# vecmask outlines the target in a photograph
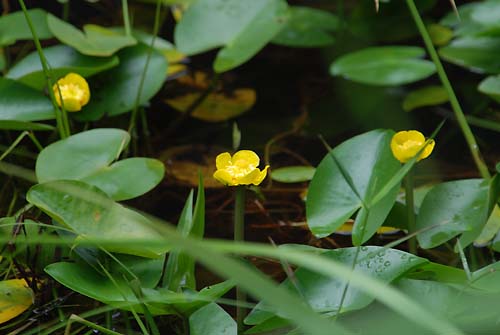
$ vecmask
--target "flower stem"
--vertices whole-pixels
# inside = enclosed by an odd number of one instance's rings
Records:
[[[414,203],[414,184],[413,171],[414,170],[410,169],[405,178],[405,195],[407,211],[408,227],[408,233],[411,234],[415,233],[416,229],[416,225]],[[409,250],[411,254],[417,255],[417,244],[416,237],[414,236],[409,239]]]
[[[155,43],[159,29],[160,25],[161,7],[162,2],[159,0],[157,0],[155,12],[155,16],[153,30],[153,34],[146,57],[144,68],[143,68],[134,105],[131,115],[128,131],[132,136],[132,133],[135,129],[136,125],[138,112],[141,99],[141,97],[146,76],[151,59]]]
[[[122,0],[122,9],[124,25],[125,33],[127,36],[131,36],[132,35],[130,22],[128,2],[127,0]]]
[[[49,95],[53,104],[55,110],[56,122],[58,131],[61,138],[65,138],[70,135],[70,131],[68,126],[67,115],[64,110],[61,111],[58,106],[53,89],[52,80],[47,61],[43,52],[40,42],[33,24],[27,11],[27,9],[23,0],[19,0],[19,3],[25,16],[25,18],[32,34],[33,38],[40,60],[47,83]]]
[[[236,186],[235,197],[234,222],[234,242],[244,241],[244,225],[245,203],[245,195],[246,189],[244,185]],[[246,294],[238,287],[236,287],[236,314],[238,329],[238,333],[242,333],[243,329],[243,320],[245,316],[246,311],[244,307],[242,307],[246,300]]]
[[[455,93],[441,62],[423,21],[413,0],[406,0],[407,4],[429,54],[436,67],[437,73],[449,97],[450,103],[455,114],[456,119],[466,140],[475,163],[479,172],[484,179],[489,179],[491,176],[487,167],[484,161],[474,136],[468,124],[465,116]]]

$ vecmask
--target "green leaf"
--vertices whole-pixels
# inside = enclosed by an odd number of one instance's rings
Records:
[[[373,203],[373,199],[382,188],[388,183],[400,168],[399,162],[394,158],[390,149],[390,142],[394,132],[387,130],[375,130],[370,132],[354,137],[342,143],[325,156],[317,168],[309,188],[306,206],[307,221],[310,229],[317,237],[323,237],[332,233],[354,214],[361,209],[355,221],[352,238],[355,245],[361,244],[368,240],[382,224],[389,213],[395,201],[399,188],[399,184],[392,186],[385,195]]]
[[[42,183],[47,181],[67,179],[72,180],[79,180],[92,175],[107,167],[110,163],[118,158],[121,152],[127,145],[130,139],[129,133],[120,129],[106,128],[100,128],[78,133],[67,138],[53,143],[42,150],[39,155],[36,164],[36,172],[38,180]]]
[[[18,40],[32,40],[32,33],[26,21],[25,15],[21,10],[13,13],[6,15],[0,17],[0,46],[7,46],[13,44]],[[54,37],[48,28],[46,20],[47,16],[47,12],[41,9],[37,8],[28,10],[27,12],[33,24],[36,28],[36,32],[39,39],[46,39]]]
[[[46,120],[55,118],[54,108],[50,100],[42,93],[30,87],[10,79],[0,77],[0,121],[33,121]]]
[[[189,55],[197,54],[218,47],[223,47],[217,55],[214,65],[215,72],[222,72],[227,71],[247,61],[265,46],[283,27],[287,20],[288,10],[286,2],[282,0],[255,0],[251,1],[229,0],[199,0],[190,6],[176,27],[174,34],[175,44],[180,51]]]
[[[110,70],[90,81],[91,87],[95,87],[92,91],[92,96],[89,103],[82,112],[74,117],[82,121],[92,121],[97,120],[106,114],[110,116],[118,115],[129,111],[134,108],[141,80],[142,74],[151,48],[139,43],[138,45],[122,50],[117,54],[120,60],[120,65]],[[139,105],[144,105],[160,90],[167,76],[167,63],[164,56],[156,50],[151,50],[151,56],[142,89]]]
[[[339,25],[339,19],[334,15],[328,12],[309,7],[294,6],[289,8],[290,14],[288,22],[282,30],[273,38],[272,42],[276,44],[293,47],[320,47],[332,44],[335,41],[331,33],[336,31]]]
[[[500,75],[495,75],[497,76],[490,76],[481,81],[478,87],[478,89],[480,92],[485,94],[489,96],[493,99],[500,103]]]
[[[237,327],[236,323],[231,316],[218,305],[215,303],[211,303],[201,308],[190,316],[189,320],[190,332],[191,335],[237,335]]]
[[[99,58],[87,56],[81,54],[72,48],[62,45],[58,45],[43,49],[44,54],[48,61],[53,79],[56,79],[65,75],[70,72],[78,73],[84,77],[88,77],[118,65],[119,61],[116,56],[105,58]],[[8,78],[15,79],[27,85],[40,90],[46,86],[46,80],[40,60],[37,51],[31,53],[16,64],[10,69],[6,76]],[[93,93],[92,86],[90,91]]]
[[[58,40],[74,48],[85,55],[94,56],[111,56],[117,51],[127,46],[135,45],[137,42],[134,37],[124,35],[103,27],[91,24],[84,25],[83,32],[71,25],[50,14],[47,17],[47,23],[50,30]]]
[[[127,145],[130,138],[127,132],[119,129],[109,129],[103,128],[79,133],[49,145],[39,154],[36,164],[36,173],[40,182],[65,179],[70,180],[80,180],[99,188],[116,201],[127,200],[137,197],[149,191],[162,181],[164,174],[164,167],[163,163],[155,159],[135,157],[111,163],[118,158],[121,152]]]
[[[288,166],[290,167],[285,167],[272,170],[271,177],[273,180],[284,183],[295,183],[309,181],[312,179],[314,174],[316,170],[314,167],[308,166]]]
[[[421,107],[432,106],[439,105],[448,102],[449,99],[446,90],[441,86],[428,86],[415,90],[409,93],[405,98],[403,102],[403,109],[408,112]]]
[[[166,268],[165,275],[164,286],[168,288],[172,291],[177,291],[184,286],[191,289],[196,289],[195,266],[195,260],[187,254],[176,251],[172,251],[169,256]],[[191,191],[181,214],[177,227],[178,230],[182,236],[192,236],[196,238],[202,238],[204,234],[205,222],[205,199],[202,175],[200,174],[199,184],[196,202],[193,214],[193,191]]]
[[[481,73],[490,73],[495,74],[500,72],[500,64],[497,60],[496,56],[500,51],[500,37],[477,37],[465,37],[457,39],[447,46],[440,49],[439,52],[440,56],[445,60],[452,63],[466,68],[474,72]]]
[[[136,239],[140,241],[157,241],[160,237],[158,232],[153,228],[150,221],[141,215],[116,203],[103,192],[97,188],[79,181],[63,180],[65,181],[53,181],[39,184],[32,187],[27,194],[27,200],[50,216],[55,220],[70,229],[79,236],[75,241],[90,239],[95,239],[99,241],[132,241]],[[152,246],[144,242],[141,244],[137,243],[115,244],[107,247],[108,251],[153,258],[159,257],[168,247]]]
[[[48,265],[45,270],[50,276],[60,283],[74,291],[86,296],[110,305],[116,306],[122,309],[129,310],[132,308],[136,311],[142,312],[140,304],[129,283],[122,275],[115,275],[110,278],[99,273],[94,269],[88,265],[83,263],[76,263],[60,262]],[[146,304],[150,312],[155,315],[168,314],[176,314],[168,305],[166,300],[163,306]]]
[[[119,161],[109,166],[106,166],[95,172],[80,179],[83,181],[99,188],[105,192],[112,198],[117,201],[128,200],[145,194],[159,184],[163,178],[165,169],[163,163],[155,159],[136,157]]]
[[[337,313],[340,306],[343,291],[346,285],[346,281],[324,276],[300,267],[294,273],[294,283],[287,278],[281,285],[291,290],[298,290],[299,295],[316,311],[322,313]],[[354,274],[370,276],[386,283],[390,283],[412,269],[429,261],[395,249],[386,249],[382,247],[371,246],[369,247],[361,247],[355,269]],[[365,307],[373,301],[373,297],[350,285],[342,305],[342,313],[360,309]],[[321,255],[331,260],[343,263],[350,266],[354,262],[357,247],[325,251]],[[254,325],[262,323],[272,317],[274,313],[268,312],[266,306],[262,304],[258,304],[245,320],[246,324]],[[280,317],[280,311],[275,312]]]
[[[113,261],[110,264],[109,271],[114,274],[118,274],[124,278],[127,278],[129,281],[138,279],[142,288],[155,288],[161,278],[166,255],[154,259],[128,255],[117,254],[113,256],[118,259],[121,264]]]
[[[411,83],[426,78],[435,73],[435,67],[433,63],[426,60],[418,59],[426,55],[424,49],[418,47],[398,46],[387,46],[383,47],[371,47],[344,55],[331,64],[330,73],[336,76],[342,76],[346,79],[361,83],[373,85],[399,85]]]
[[[24,130],[47,131],[52,131],[56,128],[54,126],[45,124],[28,122],[24,121],[4,120],[0,120],[0,129],[7,130]]]
[[[416,236],[419,242],[421,247],[426,249],[435,247],[450,240],[460,234],[464,234],[461,239],[462,247],[464,247],[478,237],[487,219],[488,209],[488,186],[483,179],[470,179],[468,180],[460,180],[439,184],[429,191],[424,199],[418,215],[416,225],[417,231],[422,231]]]

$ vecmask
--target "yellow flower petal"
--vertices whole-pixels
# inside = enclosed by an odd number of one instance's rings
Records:
[[[269,169],[269,165],[267,165],[259,174],[257,178],[252,182],[255,185],[259,185],[265,178],[267,174],[267,170]]]
[[[412,159],[422,148],[425,144],[426,140],[422,133],[418,131],[414,130],[408,131],[401,131],[395,134],[392,139],[390,144],[394,157],[400,161],[401,163],[405,163]],[[434,147],[434,141],[430,141],[417,160],[418,161],[427,157],[430,155]]]
[[[64,77],[58,80],[56,84],[54,84],[52,88],[57,102],[59,106],[62,106],[61,97],[62,95],[62,101],[64,102],[64,106],[65,110],[72,112],[79,111],[85,105],[89,102],[90,96],[90,90],[88,84],[84,78],[78,74],[74,73],[69,73]]]
[[[219,169],[223,169],[230,165],[231,163],[231,155],[227,152],[226,152],[219,154],[216,158],[216,168]]]
[[[259,166],[260,160],[258,156],[258,155],[254,152],[250,150],[240,150],[233,155],[232,160],[234,165],[241,167],[246,167],[250,166],[254,168]]]
[[[258,169],[258,167],[260,160],[258,156],[253,151],[247,150],[240,150],[231,157],[228,152],[217,155],[216,162],[217,169],[213,176],[214,178],[223,184],[228,186],[247,185],[253,184],[258,186],[263,180],[266,177],[269,166],[266,166],[262,171]]]
[[[235,186],[233,182],[233,178],[231,174],[226,170],[217,170],[213,175],[214,178],[223,184],[227,186]]]

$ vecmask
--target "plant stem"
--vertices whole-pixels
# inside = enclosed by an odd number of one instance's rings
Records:
[[[246,189],[244,185],[236,186],[235,195],[234,223],[234,241],[237,242],[244,241],[244,226],[245,204],[245,195]],[[245,315],[246,309],[240,305],[245,304],[246,298],[246,294],[238,287],[236,287],[236,314],[238,329],[238,333],[243,333],[243,322]]]
[[[414,234],[416,230],[415,212],[414,205],[414,184],[413,171],[414,170],[410,169],[405,178],[405,195],[407,211],[408,227],[408,234]],[[415,255],[418,253],[417,248],[417,244],[416,237],[414,236],[409,239],[409,252]]]
[[[65,124],[68,124],[67,119],[67,114],[59,109],[52,87],[53,87],[50,73],[47,61],[44,54],[38,37],[33,24],[30,18],[25,5],[24,0],[18,0],[26,19],[28,25],[32,34],[33,38],[40,60],[47,83],[49,95],[54,106],[57,126],[58,131],[61,138],[65,138],[69,136],[69,129],[65,128]]]
[[[122,9],[124,25],[125,33],[127,36],[131,36],[131,30],[129,14],[128,7],[128,1],[126,0],[122,0]]]
[[[475,163],[480,174],[484,179],[489,179],[491,176],[484,161],[474,136],[468,124],[465,116],[451,84],[448,78],[427,30],[423,21],[413,0],[406,0],[408,7],[423,40],[429,54],[436,67],[437,73],[444,87],[448,94],[452,108],[455,114],[456,119],[459,125],[468,145]]]
[[[466,274],[469,281],[473,280],[472,279],[472,275],[469,267],[468,262],[462,247],[460,240],[460,238],[457,238],[457,246],[460,257],[462,264],[464,270]]]
[[[136,126],[138,111],[146,75],[148,69],[157,35],[159,30],[161,13],[161,1],[157,0],[155,14],[155,18],[153,30],[153,34],[150,45],[148,50],[144,67],[142,72],[134,105],[132,112],[128,130],[131,134]]]

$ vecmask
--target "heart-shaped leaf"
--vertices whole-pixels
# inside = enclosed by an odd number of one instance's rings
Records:
[[[346,79],[361,83],[373,85],[399,85],[411,83],[426,78],[435,72],[435,65],[430,61],[419,59],[425,55],[424,49],[418,47],[398,46],[386,46],[384,47],[373,47],[350,53],[342,56],[333,63],[330,68],[330,74],[337,76],[342,76]]]
[[[119,161],[103,168],[81,179],[87,183],[98,187],[105,192],[112,198],[117,201],[128,200],[139,196],[149,191],[159,184],[163,178],[165,169],[163,163],[155,159],[135,157]]]
[[[110,116],[117,115],[130,111],[134,108],[145,65],[148,60],[148,55],[151,51],[151,55],[145,77],[142,87],[139,105],[144,105],[160,90],[167,76],[167,63],[165,58],[162,54],[155,50],[151,50],[146,45],[138,44],[139,45],[122,50],[117,54],[120,60],[120,65],[92,79],[90,83],[92,89],[92,97],[89,104],[85,107],[84,111],[75,116],[76,119],[84,121],[92,121],[97,120],[106,114]]]
[[[5,46],[13,44],[18,40],[30,40],[33,38],[32,33],[26,21],[25,15],[21,10],[7,15],[0,16],[0,46]],[[41,9],[37,8],[28,10],[27,13],[29,17],[36,29],[37,37],[40,39],[46,39],[54,37],[52,33],[48,28],[47,21],[47,12]]]
[[[463,248],[478,237],[487,219],[488,211],[488,184],[482,179],[471,179],[467,180],[459,180],[440,184],[431,189],[425,197],[419,211],[416,226],[417,230],[421,232],[416,236],[422,248],[432,248],[440,245],[461,234],[461,244]]]
[[[348,219],[359,210],[353,230],[353,243],[358,246],[368,240],[384,222],[394,203],[399,189],[399,183],[391,186],[389,191],[374,202],[374,197],[389,183],[400,168],[399,162],[394,158],[390,148],[390,141],[395,132],[388,130],[375,130],[370,132],[354,137],[342,143],[327,154],[317,168],[309,187],[306,207],[307,219],[309,227],[314,234],[319,237],[327,236],[335,231]]]
[[[79,180],[92,175],[100,171],[109,165],[113,161],[117,159],[121,152],[127,145],[130,139],[129,133],[120,129],[103,128],[99,129],[95,129],[79,133],[57,142],[53,143],[42,150],[39,155],[36,164],[36,174],[40,183],[55,180],[69,179],[70,180]]]
[[[222,72],[227,71],[247,61],[265,46],[283,27],[287,21],[288,9],[286,2],[282,0],[255,0],[251,1],[229,0],[200,0],[190,6],[176,27],[174,35],[176,45],[181,52],[191,55],[203,52],[218,47],[223,47],[217,55],[214,65],[215,72]]]
[[[56,79],[65,75],[70,72],[78,73],[84,77],[88,77],[105,70],[118,65],[119,61],[116,56],[103,58],[92,57],[83,55],[72,48],[64,45],[58,45],[43,49],[44,54],[48,61],[53,79]],[[36,51],[31,53],[13,66],[6,75],[7,78],[15,79],[27,85],[40,90],[45,87],[47,83],[39,57]]]
[[[33,121],[46,120],[55,118],[54,108],[50,100],[42,93],[30,87],[13,80],[5,78],[0,78],[0,121]]]
[[[85,55],[94,56],[111,56],[117,51],[127,46],[135,45],[137,43],[136,39],[131,36],[121,34],[109,29],[95,25],[89,24],[84,26],[82,31],[50,14],[47,17],[47,23],[50,30],[58,40],[74,48]]]
[[[440,56],[447,61],[466,68],[474,72],[481,73],[489,73],[496,74],[500,72],[500,64],[497,60],[496,56],[500,51],[500,37],[486,37],[468,36],[462,38],[456,39],[447,46],[440,49],[439,52]]]

